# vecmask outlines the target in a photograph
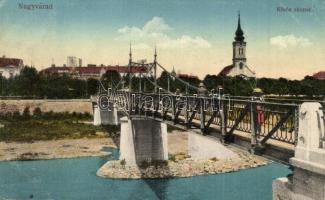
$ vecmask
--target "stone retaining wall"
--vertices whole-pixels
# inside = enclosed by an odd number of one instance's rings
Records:
[[[51,111],[56,112],[67,112],[71,113],[74,112],[79,113],[83,113],[87,112],[91,114],[93,113],[91,100],[87,99],[70,99],[66,100],[0,100],[0,113],[14,112],[17,111],[22,112],[28,106],[31,112],[37,107],[38,107],[40,108],[42,112],[47,112]]]

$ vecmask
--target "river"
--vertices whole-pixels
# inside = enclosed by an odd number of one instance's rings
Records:
[[[106,199],[113,200],[137,200],[135,199],[143,200],[147,199],[154,200],[223,200],[272,200],[272,182],[275,178],[285,176],[291,173],[288,166],[274,162],[265,166],[243,170],[237,172],[214,175],[209,175],[186,178],[161,179],[147,180],[117,180],[101,178],[96,176],[96,172],[108,159],[116,159],[118,156],[118,151],[114,149],[108,148],[112,155],[108,157],[88,157],[68,159],[43,160],[31,161],[4,161],[0,162],[0,199],[14,199],[21,200],[30,199],[83,200],[97,199],[102,200]]]

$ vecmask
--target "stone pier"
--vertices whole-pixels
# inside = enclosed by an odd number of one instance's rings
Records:
[[[99,107],[98,103],[94,102],[93,103],[93,115],[94,119],[93,124],[96,125],[117,125],[120,123],[119,120],[119,114],[118,109],[116,105],[112,103],[109,103],[109,105],[108,109],[104,110]]]
[[[120,148],[120,160],[125,160],[127,165],[140,165],[144,161],[164,160],[168,160],[168,155],[167,132],[167,126],[164,122],[157,121],[150,119],[137,119],[124,117],[120,119],[121,125]]]
[[[325,141],[324,118],[323,111],[320,109],[322,104],[316,103],[308,103],[310,102],[301,104],[299,115],[299,123],[298,142],[295,148],[295,156],[290,159],[290,163],[293,167],[293,175],[289,177],[285,177],[277,179],[273,182],[273,200],[325,200]]]

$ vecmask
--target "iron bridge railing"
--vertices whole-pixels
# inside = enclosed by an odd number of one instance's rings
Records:
[[[207,97],[205,96],[183,96],[163,93],[153,94],[134,92],[120,90],[115,92],[110,91],[99,97],[104,105],[105,97],[107,102],[113,103],[129,117],[141,117],[172,121],[176,124],[181,124],[187,128],[191,128],[195,127],[199,128],[204,132],[208,132],[210,128],[215,128],[219,129],[225,138],[229,138],[235,130],[243,133],[250,134],[252,144],[260,143],[263,144],[269,139],[275,140],[291,144],[295,144],[297,139],[298,127],[298,116],[299,106],[296,104],[291,104],[267,102],[255,98],[247,99],[235,99],[225,96],[212,95]]]

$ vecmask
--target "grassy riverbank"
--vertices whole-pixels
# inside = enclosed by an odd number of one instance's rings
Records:
[[[28,115],[19,115],[19,114],[7,116],[2,116],[0,119],[0,124],[4,125],[4,127],[0,128],[0,141],[13,142],[29,142],[41,140],[71,139],[86,138],[96,138],[109,137],[117,134],[118,128],[110,126],[96,126],[92,125],[91,120],[91,116],[88,114],[82,114],[54,113],[43,113],[40,115],[36,115],[32,116]]]

